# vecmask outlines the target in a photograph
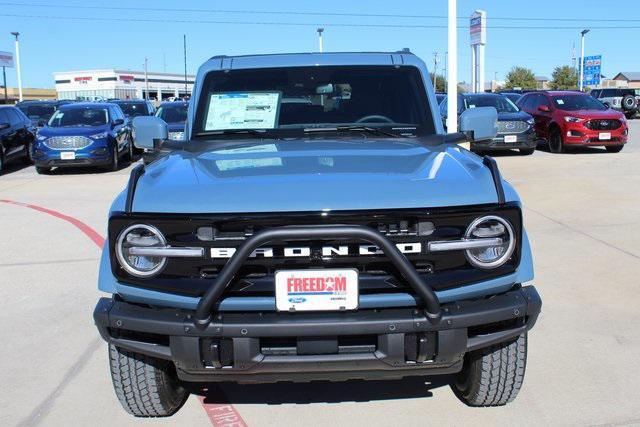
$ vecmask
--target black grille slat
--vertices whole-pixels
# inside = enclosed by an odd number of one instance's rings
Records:
[[[595,119],[589,120],[585,122],[584,126],[592,130],[614,130],[619,128],[622,124],[620,120],[614,119],[604,119],[600,120]]]

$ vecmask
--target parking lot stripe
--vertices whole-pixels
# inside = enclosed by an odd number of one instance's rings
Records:
[[[199,397],[199,400],[207,415],[212,425],[216,427],[247,427],[247,425],[233,405],[226,403],[206,403],[204,397]],[[96,244],[99,248],[103,247],[105,240],[100,234],[87,224],[76,218],[64,214],[60,212],[36,205],[4,199],[0,199],[0,202],[24,207],[38,211],[68,222],[72,224]]]

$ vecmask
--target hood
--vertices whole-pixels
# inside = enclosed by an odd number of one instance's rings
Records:
[[[137,184],[132,210],[140,212],[193,213],[245,213],[338,210],[389,209],[457,206],[496,203],[497,197],[491,174],[483,164],[481,158],[456,145],[444,144],[428,147],[414,139],[310,140],[244,141],[225,149],[210,149],[194,152],[183,150],[174,152],[149,165]]]
[[[519,112],[505,113],[507,112],[498,113],[498,120],[501,121],[525,121],[531,119],[532,117],[531,115],[523,111],[517,111]]]
[[[53,127],[45,126],[39,130],[39,134],[46,137],[63,136],[88,136],[104,132],[109,132],[111,129],[109,125],[104,125],[100,126],[89,126],[67,127]]]
[[[615,110],[609,109],[607,110],[579,110],[571,111],[561,110],[564,115],[587,119],[616,119],[620,120],[625,115]]]

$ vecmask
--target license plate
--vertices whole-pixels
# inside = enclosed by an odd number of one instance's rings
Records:
[[[60,158],[63,160],[73,160],[77,157],[75,157],[75,152],[61,152],[60,154]]]
[[[504,138],[504,142],[507,143],[512,143],[517,141],[517,136],[515,135],[505,135]]]
[[[599,133],[599,139],[602,140],[610,140],[611,138],[611,133],[609,132],[603,132]]]
[[[309,270],[284,270],[276,272],[275,279],[276,307],[278,311],[326,311],[355,310],[358,306],[358,271],[354,269],[311,269]]]

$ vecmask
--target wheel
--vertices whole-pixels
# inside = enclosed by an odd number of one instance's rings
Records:
[[[624,113],[626,118],[629,119],[633,119],[635,117],[636,113],[636,111],[629,111]]]
[[[21,159],[26,164],[33,164],[33,148],[34,144],[32,140],[31,142],[28,143],[27,148],[27,155]]]
[[[114,145],[112,149],[112,153],[110,163],[104,168],[108,171],[117,171],[119,168],[119,156],[116,145]]]
[[[109,358],[111,375],[115,393],[125,410],[136,417],[163,417],[170,416],[177,412],[185,402],[190,394],[180,383],[175,372],[175,368],[171,362],[154,358],[120,349],[110,344],[109,349]]]
[[[469,406],[501,406],[513,401],[516,397],[522,385],[525,372],[527,352],[527,334],[525,333],[513,341],[496,345],[470,353],[466,356],[463,370],[457,377],[455,381],[451,386],[457,397]]]
[[[635,110],[637,101],[633,95],[628,94],[623,97],[623,98],[621,102],[622,106],[622,108],[626,111],[627,111],[631,112],[635,114]]]
[[[35,168],[37,173],[43,175],[50,174],[51,172],[51,168],[49,167],[36,166],[36,168]]]
[[[530,155],[534,153],[535,149],[536,148],[529,148],[525,149],[519,149],[520,154],[523,155]]]
[[[4,174],[3,173],[5,160],[4,157],[4,148],[2,144],[0,144],[0,175]]]
[[[612,146],[607,146],[605,147],[607,151],[608,152],[612,153],[616,153],[620,152],[623,149],[624,145],[616,145]]]
[[[127,156],[129,161],[132,162],[134,161],[134,150],[133,143],[132,139],[129,139],[128,144],[128,152]]]
[[[549,148],[552,153],[561,153],[564,151],[564,147],[560,130],[556,128],[552,128],[549,134],[548,145],[549,143]]]

